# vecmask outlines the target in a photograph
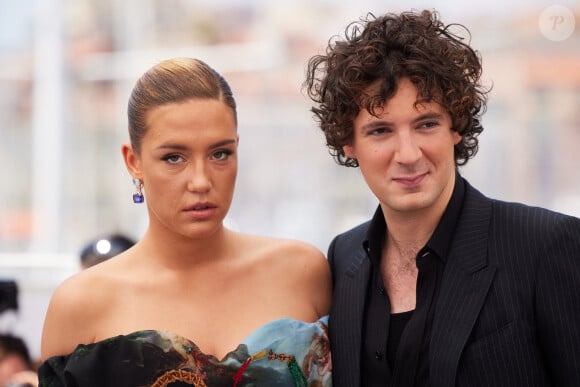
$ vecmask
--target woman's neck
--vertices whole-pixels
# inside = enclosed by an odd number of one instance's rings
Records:
[[[164,267],[171,268],[178,270],[185,270],[209,264],[214,264],[229,256],[228,252],[229,241],[235,233],[222,227],[208,237],[196,239],[173,233],[169,233],[149,228],[140,242],[143,252],[154,262],[156,262]]]

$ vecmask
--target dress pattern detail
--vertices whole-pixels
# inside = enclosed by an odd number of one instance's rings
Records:
[[[69,355],[52,357],[46,360],[39,369],[39,386],[44,387],[75,386],[84,387],[122,386],[127,387],[232,386],[237,387],[264,386],[331,387],[331,359],[328,335],[328,315],[313,323],[307,323],[288,318],[274,320],[260,327],[221,360],[212,355],[206,355],[190,340],[166,331],[146,330],[118,336],[87,345],[80,345]]]

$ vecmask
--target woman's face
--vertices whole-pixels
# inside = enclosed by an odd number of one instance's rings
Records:
[[[148,128],[141,145],[140,155],[135,154],[130,148],[124,148],[125,159],[132,176],[142,180],[150,221],[150,229],[161,229],[195,239],[209,237],[222,228],[222,222],[228,211],[232,200],[237,172],[237,150],[238,140],[236,124],[233,111],[224,102],[208,99],[193,99],[183,102],[166,104],[150,110],[147,115]]]

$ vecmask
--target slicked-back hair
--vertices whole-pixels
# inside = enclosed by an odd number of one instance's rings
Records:
[[[132,91],[128,104],[128,125],[131,144],[135,152],[139,155],[142,140],[147,131],[147,113],[153,108],[170,103],[178,103],[193,99],[209,99],[222,101],[232,109],[237,124],[237,118],[236,103],[229,84],[219,73],[204,62],[194,58],[171,58],[163,61],[152,67],[138,79]]]

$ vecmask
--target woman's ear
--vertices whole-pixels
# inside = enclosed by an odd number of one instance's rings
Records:
[[[128,143],[123,143],[121,149],[122,155],[127,169],[130,175],[134,178],[142,179],[142,176],[140,164],[140,158],[135,152],[132,146]]]

